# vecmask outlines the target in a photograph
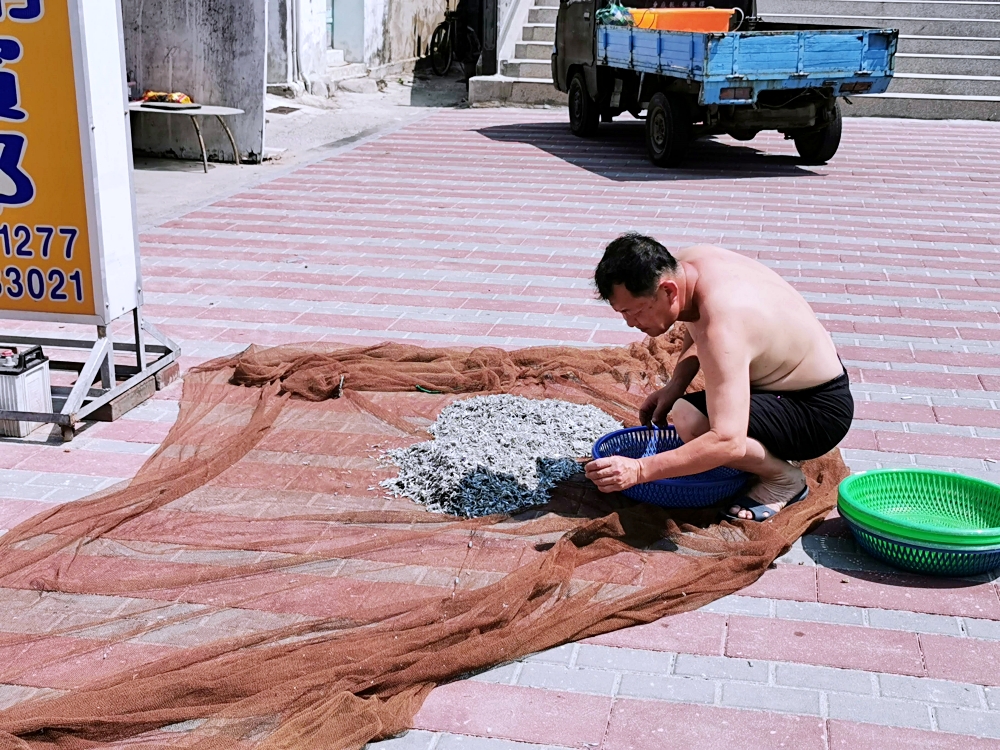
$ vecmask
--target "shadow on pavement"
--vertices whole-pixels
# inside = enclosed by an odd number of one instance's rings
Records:
[[[445,76],[437,76],[432,69],[429,58],[422,58],[415,63],[410,100],[410,106],[419,107],[451,107],[460,106],[467,103],[468,91],[468,74],[462,63],[455,62]]]
[[[202,161],[159,158],[159,157],[144,156],[137,153],[134,158],[134,166],[136,170],[165,172],[190,172],[205,173]],[[209,171],[216,168],[217,164],[209,163]]]
[[[803,552],[820,567],[836,572],[841,577],[841,583],[847,585],[853,582],[873,583],[894,587],[940,590],[969,588],[985,585],[1000,579],[1000,569],[984,574],[965,577],[956,577],[923,575],[890,566],[870,556],[856,544],[848,526],[840,516],[827,519],[802,540]]]
[[[819,176],[798,164],[798,157],[770,154],[751,147],[721,142],[711,138],[694,141],[690,146],[685,163],[681,168],[658,168],[648,161],[644,143],[644,124],[640,121],[602,123],[598,137],[591,139],[577,138],[570,132],[568,123],[522,123],[485,127],[477,132],[495,141],[527,143],[581,168],[609,179],[624,182],[647,181],[678,181],[798,176]]]

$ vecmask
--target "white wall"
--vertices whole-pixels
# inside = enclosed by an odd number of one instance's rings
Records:
[[[443,20],[447,0],[334,0],[334,48],[344,51],[345,62],[362,63],[372,68],[413,59],[423,54],[436,25]],[[325,0],[298,0],[298,2],[311,2],[320,6],[313,22],[323,33],[319,39],[325,55]],[[312,36],[303,40],[305,46],[317,42]]]
[[[140,90],[183,91],[198,102],[242,108],[247,114],[227,119],[245,160],[252,162],[260,161],[264,145],[264,100],[268,51],[267,24],[268,0],[123,0],[126,58],[130,79],[137,82]],[[190,159],[201,158],[196,135],[187,117],[141,114],[133,118],[133,145],[139,152]],[[221,127],[212,119],[202,118],[207,149],[211,158],[227,161],[233,160],[231,147]]]
[[[437,24],[444,20],[445,0],[367,0],[371,7],[371,32],[366,34],[366,51],[369,66],[383,65],[411,59],[422,55]],[[422,49],[417,49],[418,39]],[[453,0],[452,8],[458,3]]]
[[[326,51],[328,47],[326,21],[326,0],[285,0],[296,5],[296,30],[299,53],[297,62],[303,78],[307,81],[321,78],[326,71],[327,59]]]
[[[288,45],[291,34],[291,19],[288,12],[288,0],[267,0],[267,26],[268,30],[267,57],[267,83],[291,83],[293,74],[288,54]]]

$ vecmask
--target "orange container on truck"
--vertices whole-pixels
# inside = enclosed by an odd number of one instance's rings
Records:
[[[637,28],[671,31],[702,32],[728,32],[735,28],[742,19],[742,13],[739,8],[680,8],[658,9],[638,9],[628,8]]]

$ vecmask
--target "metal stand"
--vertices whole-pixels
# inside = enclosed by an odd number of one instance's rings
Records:
[[[124,403],[124,409],[104,409],[103,421],[107,421],[150,397],[157,382],[157,377],[181,355],[179,346],[142,317],[141,307],[132,311],[134,343],[112,343],[105,326],[97,326],[97,342],[29,336],[13,336],[0,333],[0,345],[39,344],[49,348],[89,350],[88,358],[83,362],[51,359],[49,363],[50,369],[77,372],[78,376],[73,387],[52,386],[54,409],[62,402],[60,410],[53,413],[0,410],[0,419],[60,424],[64,441],[72,440],[76,425],[87,418],[96,419],[98,410]],[[134,353],[135,365],[115,365],[114,352]],[[159,343],[146,343],[146,334]]]
[[[200,147],[202,157],[204,172],[208,174],[208,168],[207,153],[203,136],[196,114],[192,114],[190,118],[196,132]],[[221,115],[214,115],[224,130],[231,144],[234,154],[236,164],[241,166],[242,160],[233,134]]]

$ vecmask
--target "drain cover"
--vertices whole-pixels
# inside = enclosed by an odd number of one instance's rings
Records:
[[[286,106],[282,105],[283,106],[278,106],[266,111],[270,114],[274,114],[285,115],[290,114],[299,110],[298,108]]]

